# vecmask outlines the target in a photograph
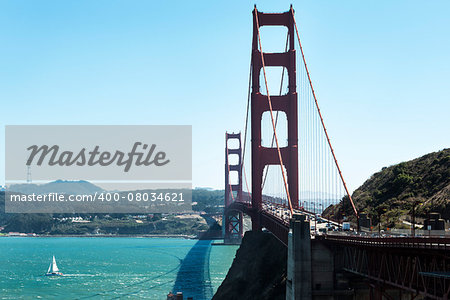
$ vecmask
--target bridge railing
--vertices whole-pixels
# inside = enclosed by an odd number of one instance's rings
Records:
[[[344,235],[332,235],[325,235],[324,239],[337,242],[362,246],[385,247],[413,248],[430,249],[439,249],[450,250],[450,238],[438,237],[367,237]]]
[[[446,237],[450,238],[450,231],[440,230],[433,230],[415,229],[415,236],[418,237],[423,237],[427,236],[436,237]],[[405,235],[410,236],[411,234],[411,229],[395,229],[396,228],[384,232],[385,234],[400,235]]]

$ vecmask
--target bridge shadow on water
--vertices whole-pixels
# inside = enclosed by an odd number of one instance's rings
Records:
[[[183,292],[183,298],[191,297],[195,300],[210,300],[213,296],[213,288],[211,284],[210,271],[209,265],[210,259],[210,255],[212,244],[212,240],[198,240],[196,244],[192,247],[184,259],[182,260],[180,268],[177,274],[176,281],[173,288],[173,292]]]

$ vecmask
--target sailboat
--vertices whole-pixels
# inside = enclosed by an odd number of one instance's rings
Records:
[[[46,276],[63,276],[63,273],[60,272],[56,263],[56,260],[54,255],[53,258],[52,263],[51,263],[47,272],[45,275]]]

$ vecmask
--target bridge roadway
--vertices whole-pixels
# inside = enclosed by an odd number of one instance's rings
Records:
[[[280,240],[287,247],[287,239],[289,231],[289,226],[290,212],[288,207],[284,205],[272,203],[268,201],[263,201],[262,205],[263,209],[260,213],[261,223],[265,228],[274,234],[276,238]],[[326,229],[327,223],[336,228],[341,226],[340,224],[334,221],[321,218],[325,222],[318,221],[314,222],[316,217],[314,213],[306,210],[294,210],[294,213],[307,215],[311,225],[311,233],[313,237],[321,229]],[[227,209],[235,209],[243,212],[251,216],[251,215],[259,213],[252,209],[250,202],[233,202]]]
[[[357,233],[353,228],[349,231],[338,231],[337,229],[341,227],[339,223],[322,217],[317,214],[317,221],[314,212],[301,209],[294,210],[294,213],[306,215],[310,223],[312,237],[319,236],[325,236],[326,239],[335,240],[342,240],[351,243],[356,243],[356,241],[369,245],[385,245],[400,244],[404,242],[411,247],[421,247],[430,248],[430,245],[434,245],[434,242],[430,244],[430,241],[436,241],[440,248],[444,247],[450,240],[449,238],[437,236],[417,236],[413,240],[411,236],[407,236],[394,233],[380,237],[377,233],[372,233],[367,230]],[[287,234],[289,231],[289,223],[290,215],[289,208],[285,205],[278,204],[267,201],[263,201],[263,209],[260,213],[266,224],[269,220],[272,222],[277,223],[276,227],[280,227]],[[247,202],[236,202],[230,205],[229,209],[236,209],[250,215],[255,212],[251,207],[251,203]],[[281,242],[287,246],[287,239],[285,239],[284,234],[280,236],[275,235]],[[328,231],[326,234],[320,232],[320,229],[328,229],[328,226],[333,226],[336,230]],[[269,227],[274,227],[274,225],[269,225]]]

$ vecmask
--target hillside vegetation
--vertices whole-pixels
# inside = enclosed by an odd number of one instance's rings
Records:
[[[377,223],[377,218],[380,212],[384,217],[389,227],[398,226],[398,220],[406,215],[410,215],[413,205],[416,204],[416,215],[424,217],[430,212],[439,212],[444,219],[450,219],[450,149],[445,149],[441,151],[431,153],[410,161],[404,162],[388,167],[383,168],[381,171],[374,174],[360,187],[354,191],[352,197],[359,212],[366,213]],[[348,199],[344,199],[344,205],[339,204],[326,210],[325,214],[333,216],[336,219],[341,219],[345,215],[351,219],[353,215]]]

